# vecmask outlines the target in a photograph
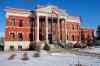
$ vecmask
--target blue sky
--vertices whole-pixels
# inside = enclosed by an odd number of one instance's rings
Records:
[[[35,10],[33,9],[37,6],[35,5],[42,5],[46,6],[49,5],[53,5],[57,6],[62,9],[64,9],[70,14],[68,15],[77,16],[81,16],[82,18],[81,26],[84,27],[89,27],[95,29],[96,29],[96,26],[99,25],[100,25],[100,21],[99,23],[100,17],[100,0],[0,0],[0,36],[2,36],[2,34],[5,30],[5,14],[3,10],[5,9],[3,8],[9,7],[22,8],[26,9],[30,9]],[[30,1],[32,2],[29,2]]]

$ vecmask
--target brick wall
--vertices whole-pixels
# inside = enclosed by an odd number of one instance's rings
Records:
[[[94,35],[94,31],[92,29],[86,28],[82,28],[80,29],[81,33],[81,40],[85,42],[87,42],[91,40],[93,40]]]
[[[14,42],[15,41],[19,40],[18,39],[18,33],[20,33],[20,31],[23,35],[23,40],[25,41],[29,40],[29,36],[28,38],[29,34],[29,30],[30,32],[29,27],[29,17],[25,17],[17,16],[13,16],[13,17],[15,20],[15,24],[13,28],[12,28],[10,24],[11,16],[9,16],[6,18],[6,22],[5,35],[5,40],[7,41],[11,40],[9,39],[10,37],[10,32],[14,32],[15,34]],[[22,22],[23,26],[21,28],[19,25],[19,20],[24,20],[22,21],[23,23]]]
[[[67,22],[66,26],[67,28],[67,37],[66,35],[67,39],[67,40],[72,41],[76,41],[80,40],[80,24],[79,23],[71,22]]]

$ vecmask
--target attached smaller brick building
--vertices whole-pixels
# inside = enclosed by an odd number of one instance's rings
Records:
[[[68,16],[66,25],[67,31],[67,37],[68,43],[73,43],[74,44],[78,42],[79,40],[80,42],[80,17],[78,16]]]
[[[86,43],[94,39],[94,30],[90,28],[82,28],[80,29],[81,35],[81,41]]]

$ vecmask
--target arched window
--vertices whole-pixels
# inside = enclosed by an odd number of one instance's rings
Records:
[[[21,41],[23,40],[23,36],[22,33],[18,33],[18,40]]]

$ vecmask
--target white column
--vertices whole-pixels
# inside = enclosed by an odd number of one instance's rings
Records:
[[[65,40],[67,44],[67,29],[66,22],[66,18],[65,21]]]
[[[36,24],[37,22],[36,29],[36,42],[39,42],[39,16],[37,14],[37,19]]]
[[[60,39],[60,22],[59,24],[60,20],[59,22],[59,16],[57,22],[57,29],[58,27],[57,32],[58,37],[57,37],[59,41]]]
[[[48,43],[48,17],[47,15],[45,19],[47,20],[45,20],[46,26],[46,43]]]
[[[65,18],[65,22],[66,34],[66,43],[68,43],[69,36],[68,38],[67,35],[68,37],[68,33],[67,22],[67,17]]]

